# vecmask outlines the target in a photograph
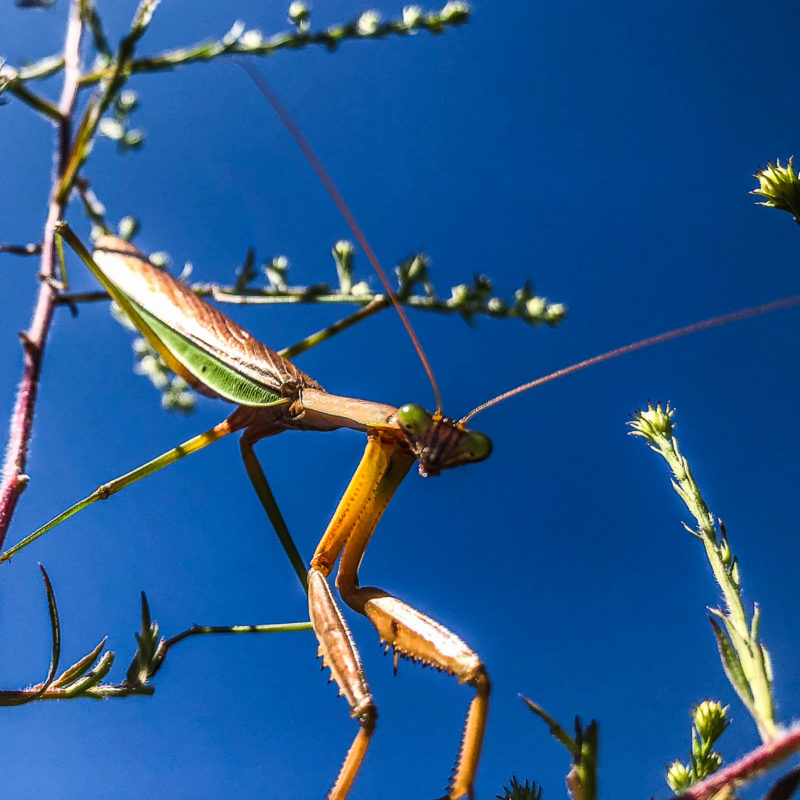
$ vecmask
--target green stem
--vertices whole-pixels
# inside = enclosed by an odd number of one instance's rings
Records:
[[[206,284],[195,284],[190,287],[198,297],[211,298],[222,303],[241,305],[343,304],[360,305],[365,313],[359,320],[371,315],[382,309],[387,297],[381,293],[363,293],[349,294],[325,292],[320,293],[305,287],[297,287],[283,291],[271,289],[249,290],[244,294]],[[519,319],[532,324],[539,323],[556,326],[564,317],[563,304],[543,301],[541,313],[530,314],[524,306],[520,308],[510,306],[497,311],[485,306],[466,306],[460,300],[432,298],[426,295],[411,295],[398,298],[402,305],[421,311],[445,314],[465,314],[470,317],[487,316],[496,319]],[[61,294],[58,302],[69,305],[107,301],[110,296],[102,290]],[[377,302],[381,303],[379,308],[373,310],[370,305]],[[347,322],[342,330],[354,323]]]
[[[391,35],[404,36],[421,29],[433,33],[440,33],[444,27],[461,24],[467,20],[468,13],[446,20],[432,11],[413,22],[391,21],[380,24],[370,31],[360,29],[357,20],[338,26],[332,26],[326,30],[313,32],[289,31],[274,35],[265,40],[254,35],[252,43],[246,37],[228,36],[216,41],[207,41],[181,48],[176,48],[152,57],[137,59],[130,63],[131,73],[149,73],[173,69],[191,63],[208,61],[223,55],[269,56],[283,49],[297,49],[311,45],[322,46],[333,50],[342,42],[348,40],[381,39]],[[105,69],[84,76],[81,80],[81,87],[95,84],[108,77],[111,70]]]
[[[666,461],[673,475],[673,486],[697,522],[697,530],[686,529],[702,542],[713,574],[723,594],[725,611],[711,611],[725,623],[725,634],[715,628],[715,636],[727,638],[720,645],[724,664],[734,688],[752,715],[763,741],[768,741],[777,735],[771,672],[768,654],[758,638],[758,609],[751,624],[743,603],[738,564],[730,549],[724,527],[717,528],[717,521],[702,497],[687,460],[680,452],[677,440],[673,435],[672,408],[650,405],[648,410],[637,412],[630,424],[635,434],[646,439],[653,450]],[[737,674],[730,673],[725,654],[729,645],[735,652],[734,664]]]
[[[164,648],[167,650],[185,639],[195,635],[216,634],[266,634],[296,632],[311,630],[312,626],[310,622],[280,623],[253,625],[207,626],[196,625],[172,637],[164,642]]]
[[[62,116],[58,108],[43,98],[27,89],[19,77],[10,80],[6,86],[6,90],[38,112],[57,122],[62,122]]]
[[[375,295],[369,303],[346,317],[310,335],[293,345],[278,351],[283,358],[290,359],[298,355],[371,316],[391,306],[391,301],[388,295]]]

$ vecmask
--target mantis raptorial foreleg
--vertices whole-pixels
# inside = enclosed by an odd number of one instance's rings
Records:
[[[490,682],[482,661],[461,639],[440,624],[389,594],[375,587],[359,588],[358,569],[369,540],[388,502],[415,459],[392,438],[370,433],[365,454],[315,553],[309,575],[309,605],[312,624],[320,644],[320,653],[350,705],[352,715],[359,720],[360,728],[329,798],[333,800],[345,796],[359,767],[375,725],[377,712],[353,641],[325,580],[341,552],[341,561],[335,584],[345,602],[372,622],[384,644],[394,650],[396,668],[398,655],[443,670],[475,688],[476,694],[470,705],[459,755],[446,798],[473,797],[473,786],[487,718]]]
[[[342,695],[346,698],[351,710],[351,716],[359,721],[359,730],[348,752],[335,783],[327,796],[328,800],[343,800],[347,795],[359,770],[375,728],[377,712],[358,653],[349,630],[323,573],[312,568],[308,574],[309,600],[309,613],[312,626],[319,643],[318,654],[323,660],[323,667],[329,667]]]
[[[490,683],[487,671],[479,656],[461,639],[444,626],[388,593],[376,587],[353,588],[347,589],[337,580],[341,595],[351,608],[366,616],[378,631],[380,642],[393,649],[396,670],[398,655],[444,671],[456,677],[459,683],[469,683],[477,692],[471,701],[465,724],[461,746],[452,778],[445,797],[449,800],[466,796],[473,798],[472,788],[479,761],[489,707]]]

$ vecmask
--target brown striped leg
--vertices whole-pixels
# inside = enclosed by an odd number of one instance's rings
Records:
[[[341,586],[341,571],[336,583],[345,602],[370,620],[378,632],[382,643],[393,649],[395,671],[399,655],[445,671],[458,679],[459,683],[467,683],[476,690],[469,707],[461,743],[452,777],[443,800],[456,800],[460,798],[474,799],[473,786],[482,746],[489,706],[490,682],[485,666],[475,652],[462,640],[443,626],[395,597],[374,587]]]
[[[335,783],[328,796],[328,800],[344,800],[357,775],[376,724],[377,712],[357,651],[348,628],[332,595],[327,579],[336,560],[348,541],[354,538],[366,544],[394,490],[405,475],[414,459],[406,453],[391,439],[384,440],[379,435],[370,435],[364,455],[326,531],[316,549],[308,574],[309,610],[311,622],[319,643],[319,652],[350,707],[352,716],[358,720],[360,726]]]
[[[332,676],[350,706],[352,716],[359,721],[359,730],[347,754],[335,783],[327,796],[328,800],[342,800],[346,797],[359,770],[375,727],[377,712],[360,659],[349,630],[333,597],[325,576],[313,567],[308,573],[309,605],[310,619],[319,643],[318,655],[323,658],[323,665],[330,668]]]

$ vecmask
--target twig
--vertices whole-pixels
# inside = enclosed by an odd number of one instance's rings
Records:
[[[29,243],[24,245],[6,244],[0,244],[0,253],[7,253],[25,256],[41,254],[42,250],[41,244]]]
[[[71,145],[72,118],[80,81],[80,45],[83,29],[80,12],[81,0],[71,0],[64,46],[64,81],[58,107],[60,118],[56,123],[57,134],[55,159],[56,169],[42,240],[40,273],[42,279],[30,327],[23,337],[23,372],[10,422],[10,434],[0,489],[0,546],[4,540],[18,499],[28,482],[25,469],[44,349],[57,296],[50,282],[55,276],[54,226],[63,213],[66,199],[57,197],[57,190],[68,161]]]
[[[775,766],[800,750],[800,727],[794,727],[753,750],[735,762],[720,770],[672,800],[711,800],[723,789],[735,789],[738,785],[755,778],[762,772]]]
[[[366,15],[345,24],[332,26],[326,30],[316,31],[292,30],[265,38],[259,31],[235,27],[219,41],[206,41],[181,48],[176,48],[154,56],[132,60],[129,66],[131,73],[149,73],[169,70],[191,63],[212,60],[222,55],[269,56],[283,49],[296,49],[310,45],[323,46],[332,51],[344,41],[384,38],[388,36],[405,36],[421,29],[437,35],[446,27],[464,24],[470,15],[466,4],[448,3],[442,10],[405,16],[400,20],[392,20],[365,27],[362,21]],[[110,76],[110,68],[105,68],[84,76],[81,81],[81,87],[93,85]]]

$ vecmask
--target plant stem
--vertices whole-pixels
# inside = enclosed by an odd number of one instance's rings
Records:
[[[56,123],[55,176],[43,232],[39,292],[30,327],[22,337],[24,367],[10,423],[10,434],[0,487],[0,548],[4,540],[17,502],[28,481],[25,471],[44,350],[57,295],[50,283],[55,274],[54,225],[63,214],[66,198],[59,197],[57,189],[67,165],[71,146],[72,120],[80,79],[80,45],[83,29],[80,13],[80,0],[70,2],[64,48],[64,81],[58,107],[60,118]]]
[[[779,734],[774,738],[753,750],[735,762],[720,770],[672,800],[710,800],[718,796],[723,789],[734,789],[739,785],[756,777],[762,772],[777,765],[800,750],[800,728],[796,727]]]

